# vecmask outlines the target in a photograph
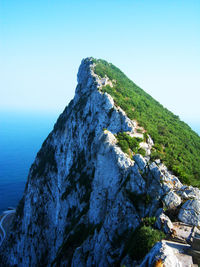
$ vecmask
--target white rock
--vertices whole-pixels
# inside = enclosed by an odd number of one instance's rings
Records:
[[[167,216],[163,213],[161,213],[158,217],[155,225],[159,230],[163,230],[166,234],[170,234],[172,232],[173,226],[172,222],[171,221],[168,216]]]
[[[161,260],[162,265],[159,266],[172,267],[187,267],[192,266],[193,262],[192,263],[192,258],[191,256],[183,255],[183,251],[182,247],[186,248],[185,249],[189,248],[189,245],[179,245],[176,243],[169,242],[165,241],[161,241],[161,242],[156,243],[149,253],[146,256],[142,262],[140,266],[141,267],[149,267],[156,266],[155,263]]]
[[[155,163],[158,165],[162,162],[160,161],[162,160],[158,159],[154,161],[156,162]]]
[[[159,182],[160,182],[161,174],[161,172],[157,165],[156,166],[155,162],[152,162],[149,167],[149,169],[155,179]]]
[[[139,154],[135,154],[137,155],[134,155],[133,159],[134,159],[140,170],[144,171],[146,164],[146,160]]]
[[[148,136],[147,142],[151,147],[155,144],[154,143],[151,137],[150,136],[149,134]]]
[[[176,176],[172,176],[172,181],[174,185],[174,187],[176,190],[181,188],[183,185],[180,181]]]
[[[107,110],[111,109],[112,107],[113,109],[114,104],[114,100],[113,99],[109,94],[105,93],[104,95],[105,101],[104,108]]]
[[[183,191],[187,194],[188,198],[200,199],[200,190],[197,188],[190,186],[188,188]]]
[[[171,209],[175,208],[181,204],[181,199],[177,194],[172,191],[170,191],[164,198],[164,200],[163,198],[165,204],[167,208]]]
[[[181,208],[178,216],[179,220],[185,223],[197,226],[200,226],[200,200],[187,200],[189,201],[185,202]]]

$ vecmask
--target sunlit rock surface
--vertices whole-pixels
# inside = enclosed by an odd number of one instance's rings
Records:
[[[0,249],[0,266],[114,266],[118,264],[133,261],[129,255],[125,255],[126,239],[140,224],[144,217],[156,216],[158,209],[162,209],[157,222],[159,229],[163,227],[165,232],[170,232],[171,228],[170,220],[162,213],[163,203],[170,209],[179,206],[183,200],[200,195],[198,190],[191,187],[184,188],[177,177],[171,174],[159,159],[154,162],[150,162],[150,157],[153,141],[149,135],[146,143],[142,141],[141,145],[146,151],[146,158],[138,154],[132,158],[123,152],[117,143],[116,134],[120,132],[126,132],[131,136],[137,135],[136,128],[137,123],[129,119],[121,108],[115,105],[114,101],[110,95],[101,91],[103,85],[115,83],[107,78],[101,79],[94,73],[92,60],[88,58],[83,60],[78,72],[78,84],[74,98],[58,119],[52,131],[43,144],[30,170],[24,194],[18,206],[11,231]],[[180,210],[179,220],[196,225],[200,225],[199,202],[188,200]],[[178,266],[178,259],[174,256],[173,251],[162,243],[158,243],[148,257],[162,250],[166,256],[165,265]]]

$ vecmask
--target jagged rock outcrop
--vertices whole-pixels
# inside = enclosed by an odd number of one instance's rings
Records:
[[[171,221],[168,216],[165,215],[162,209],[160,209],[158,210],[156,215],[157,219],[155,224],[158,229],[162,230],[167,234],[171,234],[173,230],[173,225]]]
[[[179,220],[186,223],[197,226],[200,226],[200,201],[195,199],[191,200],[189,200],[183,204],[179,213]]]
[[[136,132],[136,123],[128,118],[126,114],[120,107],[116,106],[112,97],[100,89],[107,84],[111,85],[116,81],[111,81],[107,78],[101,79],[94,73],[92,60],[88,58],[82,61],[78,74],[78,84],[74,98],[58,119],[52,131],[43,144],[30,170],[24,194],[18,206],[12,228],[0,251],[1,262],[2,266],[113,266],[125,261],[128,256],[126,251],[127,239],[140,224],[143,218],[155,216],[158,209],[163,207],[163,203],[170,209],[181,205],[181,201],[191,196],[192,188],[183,195],[183,186],[176,176],[170,173],[160,161],[151,162],[150,155],[153,142],[150,136],[142,142],[141,147],[146,148],[146,157],[137,154],[131,159],[130,155],[124,153],[118,145],[116,135],[120,132],[126,132],[132,137]],[[179,218],[187,221],[186,217],[180,212]]]
[[[175,192],[171,191],[164,197],[164,202],[167,208],[173,209],[174,208],[178,207],[181,203],[181,197],[176,194]]]
[[[169,267],[173,266],[174,267],[184,267],[193,266],[193,261],[191,256],[184,253],[189,249],[189,245],[178,244],[176,243],[165,241],[161,241],[163,242],[158,242],[146,256],[140,266],[141,267],[162,266]]]

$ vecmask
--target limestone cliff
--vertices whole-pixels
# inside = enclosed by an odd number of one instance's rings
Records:
[[[74,99],[70,103],[58,119],[52,131],[43,144],[30,170],[24,194],[18,206],[11,230],[3,244],[0,252],[1,266],[111,266],[120,265],[129,257],[127,246],[130,236],[146,217],[158,216],[157,227],[163,228],[166,233],[170,231],[170,223],[166,223],[163,227],[159,221],[160,216],[164,216],[164,210],[180,207],[179,219],[185,222],[200,226],[200,195],[199,190],[192,187],[183,186],[179,179],[169,172],[165,166],[158,160],[152,162],[150,157],[153,141],[149,135],[145,140],[144,135],[145,130],[138,136],[142,138],[140,145],[145,151],[146,155],[124,153],[118,144],[117,133],[125,132],[132,138],[138,138],[137,122],[129,119],[125,112],[116,104],[110,95],[102,91],[103,86],[107,85],[111,86],[116,81],[111,81],[107,77],[103,79],[94,73],[94,64],[91,58],[83,60],[78,72],[78,83]],[[129,259],[134,265],[134,259]],[[154,258],[149,264],[153,264]],[[181,207],[183,200],[185,204]],[[195,206],[195,210],[191,208]]]

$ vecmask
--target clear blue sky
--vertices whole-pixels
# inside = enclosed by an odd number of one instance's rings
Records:
[[[173,0],[162,1],[136,0],[109,0],[94,1],[86,0],[64,1],[36,0],[32,1],[12,0],[0,0],[0,77],[0,109],[51,112],[60,113],[74,95],[77,71],[82,58],[89,56],[105,59],[119,67],[131,79],[165,106],[186,121],[200,122],[200,0],[179,1]]]

